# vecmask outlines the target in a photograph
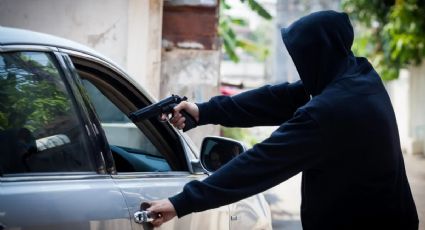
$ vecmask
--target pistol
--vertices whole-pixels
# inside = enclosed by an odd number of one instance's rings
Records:
[[[174,107],[183,101],[186,101],[187,99],[185,96],[181,97],[177,95],[173,95],[158,102],[145,107],[129,114],[128,116],[132,121],[143,120],[148,119],[155,116],[159,118],[162,114],[166,114],[168,116],[173,114]],[[185,117],[185,125],[183,129],[184,132],[193,128],[197,126],[197,123],[193,117],[188,113],[184,110],[179,112]]]

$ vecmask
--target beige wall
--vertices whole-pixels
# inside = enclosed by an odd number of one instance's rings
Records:
[[[402,147],[405,152],[409,154],[425,154],[425,61],[422,65],[402,70],[398,79],[387,83],[387,87],[393,104],[397,119]]]
[[[19,0],[0,0],[0,25],[28,29],[67,38],[89,46],[110,58],[125,69],[139,83],[150,91],[153,96],[158,97],[159,93],[161,46],[162,11],[162,1],[154,0],[53,0],[33,0],[29,1]]]
[[[192,102],[203,102],[209,100],[211,97],[219,94],[220,64],[220,50],[207,50],[185,49],[174,48],[174,49],[167,51],[164,50],[162,54],[161,77],[161,97],[169,96],[172,94],[176,94],[188,97],[188,100]],[[213,125],[205,125],[189,131],[187,133],[195,143],[200,147],[203,139],[205,136],[214,135],[219,135],[219,126]]]

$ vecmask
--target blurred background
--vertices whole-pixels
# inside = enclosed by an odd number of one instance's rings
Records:
[[[28,29],[64,37],[84,44],[107,56],[126,69],[132,77],[158,99],[174,94],[185,95],[192,101],[203,102],[215,95],[233,95],[262,85],[296,81],[299,77],[293,64],[281,40],[280,28],[287,26],[300,17],[319,10],[347,11],[355,27],[355,42],[352,49],[356,55],[367,57],[382,77],[392,100],[398,123],[402,148],[405,156],[406,166],[421,221],[425,221],[425,63],[425,0],[119,0],[0,0],[0,25]],[[273,212],[273,229],[302,229],[299,216],[300,196],[300,174],[265,193]],[[210,125],[187,132],[199,146],[203,137],[209,135],[221,135],[244,141],[250,146],[268,137],[275,127],[259,127],[248,129],[228,128]],[[420,229],[425,229],[425,224],[421,223]]]

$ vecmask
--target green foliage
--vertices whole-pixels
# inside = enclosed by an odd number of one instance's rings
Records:
[[[252,0],[244,1],[246,0],[241,0],[241,2],[248,2],[249,7],[260,16],[265,19],[269,19],[268,20],[272,19],[272,17],[267,10],[265,10],[256,0]]]
[[[425,55],[425,5],[419,6],[417,0],[415,1],[406,1],[402,4],[397,5],[392,11],[389,16],[389,20],[393,23],[389,23],[383,28],[390,40],[389,41],[390,50],[393,51],[390,58],[393,60],[397,60],[403,63],[408,63],[419,64]]]
[[[251,147],[257,143],[258,141],[247,129],[239,128],[235,128],[221,127],[221,132],[223,137],[231,138],[245,143],[249,147]]]
[[[344,0],[342,5],[344,10],[349,13],[352,18],[359,23],[359,34],[355,40],[353,47],[353,51],[358,55],[368,57],[378,72],[384,80],[389,80],[397,78],[399,74],[399,70],[410,65],[420,64],[425,55],[425,0]]]
[[[225,0],[221,0],[220,5],[220,15],[218,32],[221,37],[223,41],[223,46],[226,53],[232,61],[237,62],[240,60],[239,56],[236,51],[237,48],[240,48],[247,53],[255,57],[260,60],[264,60],[269,54],[269,50],[264,45],[249,39],[240,38],[240,37],[236,35],[234,28],[236,26],[245,27],[249,25],[246,20],[242,18],[236,18],[226,13],[232,8]],[[264,19],[268,20],[272,19],[272,17],[267,10],[266,10],[255,0],[239,0],[243,3],[247,4],[251,10],[255,12]]]

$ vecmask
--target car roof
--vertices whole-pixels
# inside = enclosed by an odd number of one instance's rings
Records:
[[[22,46],[30,45],[52,47],[63,49],[67,50],[80,52],[100,59],[107,62],[110,66],[111,65],[125,75],[125,78],[131,82],[134,85],[139,88],[140,91],[152,101],[154,97],[151,95],[133,79],[118,65],[115,62],[96,51],[86,46],[76,42],[63,38],[47,34],[24,29],[13,28],[9,27],[0,26],[0,52],[1,50],[1,46],[5,46],[24,45]]]
[[[92,55],[112,63],[117,66],[114,62],[92,49],[79,43],[63,38],[51,35],[33,31],[22,29],[6,27],[0,26],[0,46],[11,45],[37,45],[44,46],[61,48],[80,52]]]
[[[115,68],[119,70],[123,73],[128,76],[126,72],[121,68],[115,62],[96,51],[86,46],[76,42],[63,38],[52,35],[47,34],[24,29],[13,28],[0,26],[0,52],[1,50],[1,46],[32,46],[30,45],[50,47],[80,52],[88,55],[93,56],[107,62]]]

